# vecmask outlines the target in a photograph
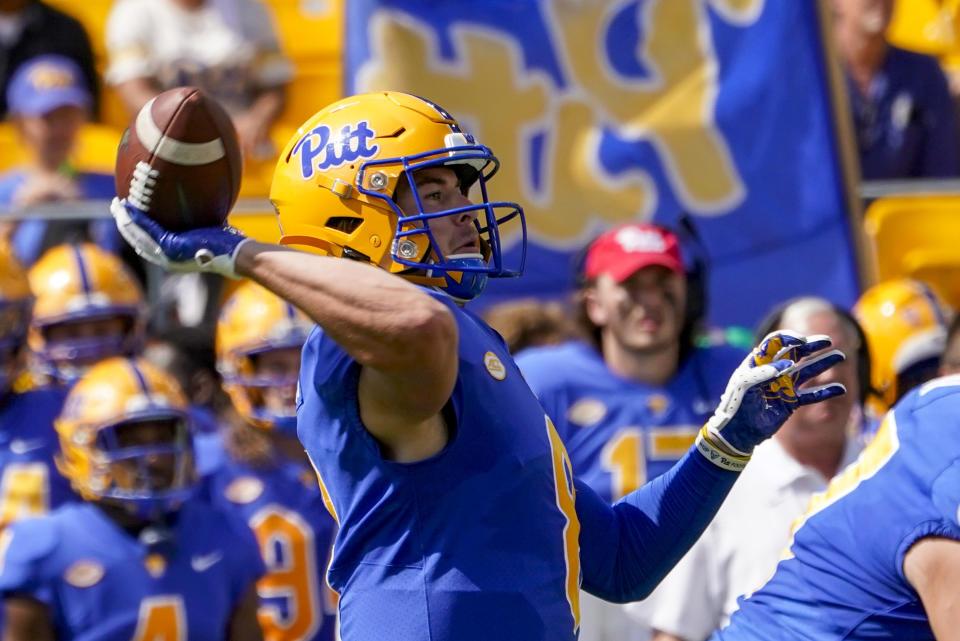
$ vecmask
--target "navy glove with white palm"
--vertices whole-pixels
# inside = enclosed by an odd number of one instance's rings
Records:
[[[181,232],[174,232],[167,230],[153,220],[145,213],[125,200],[114,198],[110,208],[120,233],[139,255],[147,261],[172,271],[188,272],[193,271],[214,272],[230,278],[240,278],[235,270],[235,261],[241,246],[251,240],[232,227],[207,227]]]
[[[806,337],[787,331],[770,333],[744,360],[731,377],[716,411],[703,427],[697,441],[697,448],[713,462],[729,469],[742,469],[755,446],[772,435],[798,407],[826,400],[845,393],[845,387],[840,382],[798,389],[805,383],[844,359],[843,353],[838,350],[830,350],[801,362],[805,358],[827,348],[832,344],[829,337],[821,335]]]

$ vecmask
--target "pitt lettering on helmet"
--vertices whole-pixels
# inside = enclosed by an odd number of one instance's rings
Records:
[[[362,121],[354,126],[344,124],[336,138],[331,139],[331,129],[324,125],[319,125],[304,135],[293,148],[293,155],[300,157],[302,178],[311,179],[315,170],[322,170],[342,165],[360,158],[371,158],[380,150],[376,143],[368,147],[368,141],[376,136],[369,127],[367,121]],[[319,160],[315,162],[319,155]]]

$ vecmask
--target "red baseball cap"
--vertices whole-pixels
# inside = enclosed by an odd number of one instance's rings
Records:
[[[592,280],[602,273],[608,273],[616,282],[622,282],[641,268],[653,265],[660,265],[680,274],[685,274],[677,237],[671,232],[657,225],[642,223],[630,223],[609,230],[596,239],[590,246],[587,252],[584,271],[587,279]]]

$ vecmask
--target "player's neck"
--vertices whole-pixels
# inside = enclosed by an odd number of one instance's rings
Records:
[[[620,377],[649,385],[662,386],[674,377],[678,368],[680,344],[676,342],[647,349],[632,349],[623,345],[611,337],[604,337],[602,341],[601,350],[604,360],[611,371]]]

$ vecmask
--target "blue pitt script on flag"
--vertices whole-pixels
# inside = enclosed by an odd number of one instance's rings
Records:
[[[392,88],[427,97],[451,112],[481,143],[492,148],[503,164],[490,187],[493,198],[520,202],[525,208],[531,243],[525,276],[517,280],[494,280],[479,305],[522,295],[561,297],[572,285],[572,258],[580,247],[603,229],[631,220],[650,220],[673,226],[682,212],[690,213],[710,264],[711,323],[753,325],[775,302],[797,294],[820,294],[841,305],[853,304],[859,289],[844,182],[841,173],[817,3],[752,0],[639,0],[577,3],[491,0],[481,3],[438,3],[431,0],[356,0],[346,4],[346,93]],[[504,228],[504,243],[515,255],[519,234]]]

